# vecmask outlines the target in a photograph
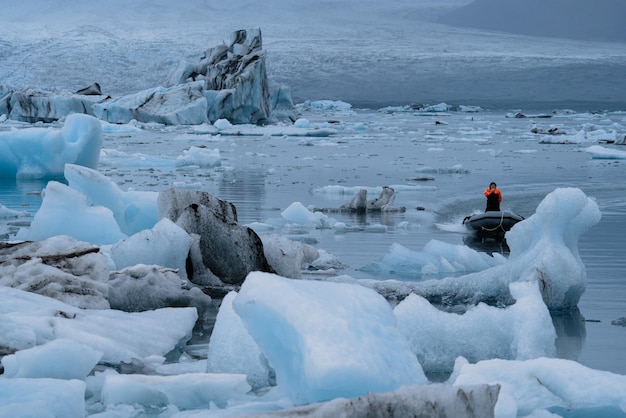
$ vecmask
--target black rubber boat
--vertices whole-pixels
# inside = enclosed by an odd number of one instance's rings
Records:
[[[484,235],[502,235],[509,230],[518,222],[523,221],[523,217],[514,213],[506,211],[489,211],[469,216],[467,216],[463,221],[463,225],[469,230],[475,231],[479,234]]]

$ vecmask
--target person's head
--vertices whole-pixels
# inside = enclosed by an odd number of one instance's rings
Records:
[[[497,186],[495,182],[491,182],[489,187],[493,190],[494,188],[495,190]]]

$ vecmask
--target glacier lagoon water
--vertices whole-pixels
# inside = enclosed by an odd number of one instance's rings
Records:
[[[588,138],[598,138],[598,132],[625,134],[626,112],[562,113],[524,111],[528,118],[512,118],[517,110],[501,111],[420,113],[403,107],[383,110],[300,109],[312,128],[333,129],[332,136],[281,135],[275,127],[241,127],[239,135],[209,134],[200,127],[144,126],[142,131],[120,130],[105,134],[99,170],[124,189],[157,191],[171,186],[205,190],[236,205],[240,224],[261,223],[293,239],[305,241],[338,257],[348,268],[337,272],[359,278],[422,280],[422,276],[405,273],[375,273],[362,269],[370,262],[380,260],[395,242],[417,252],[432,239],[460,245],[468,245],[480,251],[498,251],[506,254],[506,245],[473,240],[460,224],[465,215],[484,209],[482,192],[488,183],[496,180],[504,196],[502,207],[528,217],[547,194],[558,187],[577,187],[598,201],[603,219],[582,237],[578,249],[587,269],[588,287],[579,305],[581,316],[554,320],[559,330],[558,356],[573,359],[593,368],[626,374],[623,350],[626,345],[626,329],[610,323],[626,315],[623,302],[626,298],[626,262],[622,256],[626,241],[626,185],[622,182],[625,160],[594,160],[585,149],[598,141],[563,144],[551,143],[555,140],[570,142],[580,140],[580,131],[586,129]],[[394,207],[406,207],[405,212],[359,215],[340,213],[327,213],[350,228],[346,232],[280,223],[281,211],[296,201],[313,208],[336,208],[349,201],[360,188],[367,188],[369,199],[376,197],[383,186],[392,186],[396,192]],[[30,217],[0,220],[0,232],[6,235],[27,224],[39,206],[45,181],[5,181],[0,182],[0,202],[11,209],[28,211]],[[196,166],[176,167],[176,158],[191,146],[219,149],[221,166],[204,168]],[[555,136],[531,133],[533,127],[545,130],[556,127],[568,134]],[[620,150],[624,147],[607,143],[606,147]]]

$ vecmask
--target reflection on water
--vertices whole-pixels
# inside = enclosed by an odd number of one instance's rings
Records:
[[[18,232],[20,228],[28,227],[34,215],[41,205],[42,199],[42,191],[49,180],[20,180],[0,178],[0,205],[1,205],[13,211],[23,212],[23,216],[1,219],[0,230],[0,240],[6,241],[10,239]]]
[[[250,219],[258,216],[259,211],[263,206],[265,199],[266,187],[265,183],[267,174],[265,170],[251,169],[239,169],[231,171],[224,172],[218,184],[218,191],[213,193],[222,199],[226,200],[234,204],[237,210],[238,220]]]
[[[477,251],[487,253],[491,255],[494,253],[499,253],[506,256],[511,252],[504,236],[488,237],[481,236],[472,233],[463,236],[463,241],[465,245]]]
[[[360,213],[356,213],[348,212],[345,217],[350,220],[356,225],[360,227],[365,228],[370,225],[375,225],[380,224],[392,229],[394,228],[397,222],[398,216],[396,212],[378,212]]]
[[[41,204],[41,193],[49,180],[19,180],[2,178],[0,181],[0,204],[12,210],[24,211],[33,214],[38,210]]]
[[[22,212],[22,216],[1,219],[0,230],[0,240],[6,241],[14,237],[21,228],[29,227],[32,220],[41,205],[42,197],[41,193],[48,183],[48,179],[34,180],[20,180],[0,178],[0,205],[14,211]]]
[[[557,334],[556,345],[557,357],[563,359],[578,360],[580,354],[584,345],[586,337],[586,331],[585,320],[577,307],[574,311],[565,313],[552,313],[552,321]]]

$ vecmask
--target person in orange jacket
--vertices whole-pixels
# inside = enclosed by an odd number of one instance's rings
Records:
[[[502,200],[502,195],[495,182],[491,182],[489,186],[485,191],[484,194],[487,199],[486,211],[500,211],[500,203]]]

